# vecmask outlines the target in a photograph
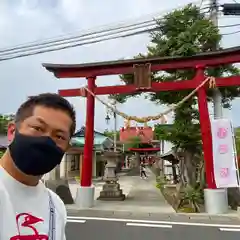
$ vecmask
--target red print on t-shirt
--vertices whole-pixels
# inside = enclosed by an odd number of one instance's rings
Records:
[[[43,219],[41,219],[32,215],[25,213],[21,213],[16,216],[16,220],[18,229],[18,235],[11,237],[10,240],[48,240],[48,236],[47,235],[39,234],[37,230],[33,225],[40,222],[43,222]],[[20,227],[21,228],[30,228],[33,232],[33,234],[31,235],[21,235]],[[23,219],[20,224],[20,218],[21,220]]]

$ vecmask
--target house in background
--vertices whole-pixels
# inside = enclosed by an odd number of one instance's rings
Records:
[[[123,148],[126,156],[123,164],[125,168],[129,168],[133,166],[134,165],[139,165],[142,160],[143,162],[143,159],[149,159],[147,160],[150,164],[154,157],[155,157],[156,153],[160,151],[159,143],[160,141],[159,140],[155,142],[154,139],[154,130],[153,128],[148,126],[140,127],[139,127],[127,125],[126,126],[120,129],[120,143],[124,144],[123,145]],[[136,157],[131,157],[131,155],[133,155]],[[137,161],[131,161],[135,159]],[[129,163],[132,162],[132,164]]]
[[[71,140],[70,144],[71,146],[65,155],[62,162],[61,161],[60,170],[60,176],[63,177],[68,178],[72,178],[80,175],[81,171],[81,167],[83,159],[84,153],[83,151],[85,142],[85,127],[82,127],[80,130],[75,133]],[[94,141],[93,162],[93,166],[92,173],[93,177],[99,177],[103,176],[104,172],[105,162],[103,161],[101,157],[101,153],[105,150],[110,149],[113,147],[113,140],[102,133],[97,131],[94,131]]]

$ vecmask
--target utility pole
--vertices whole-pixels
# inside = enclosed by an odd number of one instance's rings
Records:
[[[210,189],[208,188],[204,190],[205,208],[207,213],[220,214],[226,213],[228,209],[227,193],[227,189]],[[215,88],[213,94],[213,99],[214,117],[215,119],[219,119],[223,117],[222,108],[222,96],[220,90],[217,88]],[[218,26],[218,7],[217,0],[210,0],[210,6],[211,10],[210,14],[210,18],[215,26]],[[216,51],[219,47],[217,43],[214,47]]]
[[[222,96],[220,91],[218,88],[214,88],[216,89],[213,89],[213,99],[214,117],[216,119],[218,119],[223,117],[222,106]],[[210,0],[210,8],[211,10],[210,14],[210,18],[215,26],[218,26],[218,4],[217,0]],[[214,50],[217,50],[219,46],[217,45],[216,45]]]

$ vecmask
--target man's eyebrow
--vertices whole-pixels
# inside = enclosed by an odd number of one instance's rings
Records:
[[[58,128],[53,130],[57,131],[55,132],[61,133],[68,134],[68,131],[66,130],[60,129]],[[36,120],[45,125],[49,125],[40,117],[36,117]]]
[[[70,136],[67,130],[66,131],[61,129],[55,129],[56,134],[61,134],[66,138],[70,138]]]
[[[65,133],[66,135],[67,131],[60,129],[55,129],[56,132]]]
[[[41,123],[46,125],[47,124],[42,118],[38,117],[36,117],[36,120],[40,122]]]

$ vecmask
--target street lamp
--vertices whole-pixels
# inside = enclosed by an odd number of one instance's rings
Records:
[[[110,118],[108,114],[107,114],[105,118],[106,123],[108,126],[110,119]]]

